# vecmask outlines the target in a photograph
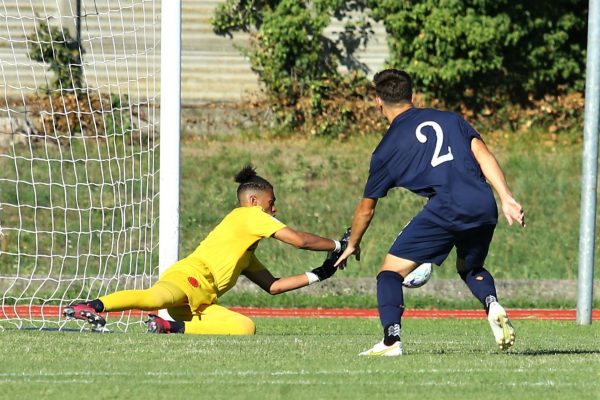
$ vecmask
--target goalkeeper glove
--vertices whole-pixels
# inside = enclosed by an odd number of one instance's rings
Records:
[[[337,251],[333,251],[328,253],[326,258],[321,266],[314,269],[306,273],[309,280],[309,285],[318,281],[322,281],[327,279],[334,275],[338,268],[338,267],[333,266],[339,257],[345,250],[348,244],[351,232],[351,228],[348,228],[344,233],[340,241],[340,247]]]
[[[342,236],[339,241],[340,243],[340,248],[338,251],[334,251],[330,252],[327,256],[326,261],[331,260],[335,265],[335,263],[341,255],[346,249],[348,245],[351,234],[351,227],[348,227]],[[345,268],[346,263],[345,262],[337,266],[341,269]]]
[[[335,261],[327,258],[320,267],[314,268],[310,272],[318,277],[318,281],[322,281],[327,279],[331,277],[335,273],[337,269],[334,265]]]
[[[339,255],[341,255],[346,249],[348,245],[351,234],[351,227],[347,228],[340,240],[341,248],[340,252],[339,250]]]

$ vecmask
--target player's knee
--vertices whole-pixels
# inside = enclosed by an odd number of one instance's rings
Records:
[[[249,318],[245,316],[241,315],[237,317],[233,328],[232,335],[241,335],[245,336],[254,335],[256,331],[256,327],[254,322]]]

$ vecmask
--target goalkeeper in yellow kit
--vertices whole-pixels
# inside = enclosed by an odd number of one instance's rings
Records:
[[[157,333],[213,334],[234,335],[251,335],[255,333],[255,324],[250,318],[216,304],[218,298],[234,286],[241,273],[264,290],[273,295],[300,288],[328,278],[334,274],[337,268],[333,266],[347,243],[349,232],[345,233],[340,241],[330,239],[292,229],[274,217],[276,210],[273,186],[265,179],[257,175],[253,167],[249,164],[236,175],[235,181],[239,183],[237,194],[240,207],[234,209],[212,230],[191,255],[179,261],[166,270],[155,284],[149,289],[120,291],[83,303],[68,306],[63,311],[64,317],[86,320],[91,323],[94,330],[102,330],[106,322],[100,313],[104,312],[137,309],[149,311],[166,308],[174,321],[169,321],[151,313],[148,323],[148,332]],[[305,273],[279,278],[274,277],[268,269],[263,266],[254,253],[260,240],[271,237],[301,249],[330,252],[322,266]]]

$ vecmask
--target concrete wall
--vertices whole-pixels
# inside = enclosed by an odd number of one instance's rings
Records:
[[[102,91],[127,93],[131,96],[152,97],[159,95],[160,85],[159,59],[161,46],[160,39],[160,1],[136,0],[129,2],[89,0],[82,0],[82,42],[86,51],[83,58],[87,85]],[[239,101],[249,92],[256,92],[259,88],[256,76],[251,70],[248,62],[233,45],[244,45],[248,37],[240,33],[232,40],[213,34],[209,21],[216,6],[225,0],[183,0],[182,85],[182,97],[184,105],[191,106],[208,102]],[[35,92],[37,88],[47,86],[52,77],[45,66],[29,59],[26,37],[34,33],[39,21],[50,18],[51,24],[71,29],[74,35],[76,0],[33,1],[5,0],[0,8],[0,96],[12,97]],[[359,58],[374,72],[382,66],[387,54],[384,28],[379,25],[374,25],[375,34],[367,48],[360,53]],[[327,30],[331,34],[343,26],[338,21]]]

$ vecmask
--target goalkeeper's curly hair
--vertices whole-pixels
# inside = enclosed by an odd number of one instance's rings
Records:
[[[237,190],[237,196],[240,200],[240,195],[243,191],[248,190],[262,190],[273,189],[272,184],[257,174],[254,166],[248,164],[241,169],[235,176],[235,182],[239,183]]]

